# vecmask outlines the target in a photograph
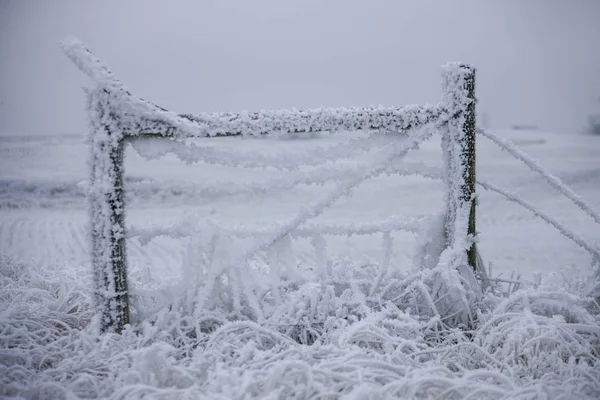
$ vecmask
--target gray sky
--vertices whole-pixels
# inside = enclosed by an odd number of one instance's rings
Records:
[[[478,111],[489,113],[492,127],[505,127],[514,123],[533,124],[553,131],[577,131],[595,106],[600,93],[600,0],[386,0],[203,0],[124,0],[85,1],[81,0],[0,0],[0,135],[70,133],[86,131],[82,86],[90,83],[62,53],[58,42],[67,35],[81,38],[134,93],[175,112],[256,110],[294,107],[390,105],[437,102],[440,97],[440,65],[448,61],[471,62],[477,67]]]

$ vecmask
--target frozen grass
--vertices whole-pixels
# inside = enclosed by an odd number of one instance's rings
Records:
[[[201,283],[188,279],[170,284],[132,270],[137,322],[122,335],[96,335],[91,310],[91,278],[84,268],[36,266],[1,259],[0,320],[0,396],[33,399],[109,398],[114,399],[184,399],[291,398],[336,399],[431,398],[509,399],[558,398],[571,399],[600,397],[600,310],[592,299],[575,294],[586,291],[586,278],[569,272],[568,280],[554,275],[536,287],[526,285],[512,293],[477,293],[458,272],[434,268],[403,274],[388,266],[383,271],[378,265],[355,265],[345,260],[328,260],[327,273],[315,275],[315,271],[285,268],[271,269],[255,260],[251,267],[219,264],[202,257],[187,262],[202,269]],[[286,260],[286,242],[265,258],[272,260]]]

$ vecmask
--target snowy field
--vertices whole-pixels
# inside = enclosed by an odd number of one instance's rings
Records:
[[[479,188],[478,224],[480,252],[494,279],[520,280],[520,287],[503,283],[479,300],[479,316],[458,330],[422,305],[429,298],[413,292],[434,291],[437,278],[415,268],[420,235],[405,232],[365,235],[323,235],[324,243],[314,244],[311,237],[294,237],[274,256],[287,263],[290,286],[271,291],[262,299],[271,306],[250,304],[225,296],[234,305],[221,314],[217,299],[210,300],[206,312],[159,308],[175,297],[184,280],[182,265],[193,266],[198,253],[188,247],[190,239],[165,236],[148,237],[160,227],[235,228],[250,232],[292,219],[300,209],[320,198],[335,185],[282,187],[306,170],[247,169],[200,164],[187,165],[171,155],[152,161],[143,160],[130,146],[126,153],[127,222],[131,234],[147,232],[145,237],[131,237],[127,244],[130,283],[136,296],[135,326],[122,335],[95,336],[89,326],[91,289],[85,198],[88,149],[82,136],[13,137],[0,135],[0,251],[2,255],[0,309],[0,396],[20,398],[210,399],[251,398],[373,399],[396,398],[528,398],[600,398],[600,330],[598,305],[591,302],[593,260],[587,252],[521,206]],[[370,179],[310,223],[331,226],[362,225],[391,218],[413,221],[418,230],[444,208],[442,182],[417,176],[390,175]],[[566,226],[597,248],[600,244],[600,226],[564,196],[486,138],[477,137],[477,177],[518,195]],[[590,203],[595,210],[600,210],[600,137],[555,134],[530,131],[498,131],[497,136],[511,140]],[[363,133],[339,133],[277,139],[213,138],[202,144],[229,152],[299,156],[361,137]],[[406,166],[442,168],[440,144],[436,137],[403,159]],[[399,289],[395,300],[379,296],[375,307],[363,285],[377,281],[381,265],[389,265],[384,284],[413,285],[413,289]],[[221,235],[225,253],[236,253],[245,240]],[[338,279],[330,285],[318,278],[329,268]],[[250,185],[267,187],[277,181],[282,189],[246,190]],[[349,169],[361,165],[359,158],[343,161]],[[246,276],[242,272],[237,281],[243,294]],[[191,240],[197,247],[203,244],[204,236]],[[295,281],[296,270],[308,270]]]
[[[88,149],[82,136],[71,136],[18,138],[0,137],[0,243],[3,255],[28,262],[82,265],[88,261],[84,184],[87,177]],[[303,205],[310,204],[329,187],[298,186],[288,190],[237,194],[250,182],[288,179],[291,173],[201,165],[187,165],[170,155],[161,160],[146,162],[129,147],[126,154],[126,187],[128,191],[128,223],[141,228],[177,224],[186,216],[193,216],[200,225],[209,217],[226,224],[267,225],[289,219]],[[582,266],[591,262],[587,254],[551,227],[521,207],[479,188],[478,230],[481,234],[480,250],[486,262],[491,262],[495,271],[506,275],[514,271],[529,280],[537,274],[564,272],[565,267]],[[443,189],[441,183],[417,177],[392,176],[375,179],[358,188],[353,196],[335,205],[320,218],[328,222],[374,221],[393,216],[412,218],[439,212],[443,205]],[[600,140],[592,136],[561,135],[529,131],[502,131],[498,135],[513,141],[595,207],[600,209]],[[600,232],[589,217],[523,165],[481,136],[478,140],[477,178],[490,182],[522,197],[593,243],[600,241]],[[257,153],[280,152],[304,152],[328,146],[361,135],[354,133],[344,133],[303,140],[210,139],[210,145]],[[176,271],[181,264],[182,244],[160,238],[142,247],[135,239],[129,242],[129,262],[133,265]],[[339,254],[358,257],[378,256],[380,250],[371,246],[379,241],[362,238],[338,241],[329,249]],[[406,162],[441,167],[440,141],[432,140],[405,158]],[[410,269],[414,246],[411,241],[414,235],[399,238],[394,250],[397,265]]]

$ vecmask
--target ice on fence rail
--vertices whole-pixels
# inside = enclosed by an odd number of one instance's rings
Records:
[[[119,109],[131,109],[139,117],[131,118],[129,113],[122,118],[123,124],[122,129],[131,135],[149,134],[179,138],[220,136],[229,135],[260,136],[267,134],[276,135],[298,132],[328,132],[370,130],[405,131],[411,128],[430,122],[445,116],[445,112],[437,106],[407,106],[402,108],[386,107],[364,108],[326,108],[306,110],[286,110],[264,111],[255,113],[227,114],[217,114],[201,113],[193,116],[187,115],[185,117],[171,113],[137,99],[122,99],[132,104],[123,104]]]
[[[400,108],[382,106],[370,108],[361,107],[353,108],[323,108],[303,110],[288,110],[262,111],[254,113],[228,114],[201,114],[187,116],[192,120],[207,128],[201,136],[211,136],[225,133],[257,136],[269,133],[273,134],[295,132],[314,132],[325,131],[329,132],[384,129],[390,131],[403,131],[433,121],[444,112],[437,106],[419,106],[413,105]]]
[[[89,51],[83,42],[76,38],[72,37],[68,37],[61,42],[62,48],[65,53],[78,68],[95,82],[109,90],[112,90],[118,93],[123,90],[126,90],[122,83],[116,79],[115,75],[95,56]]]

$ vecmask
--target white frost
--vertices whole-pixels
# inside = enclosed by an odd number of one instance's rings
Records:
[[[467,99],[463,87],[464,70],[459,64],[446,65],[444,100],[440,106],[428,107],[321,110],[179,116],[134,96],[77,40],[64,42],[65,52],[98,86],[89,92],[91,172],[88,188],[94,243],[95,283],[111,280],[111,249],[114,237],[137,236],[142,242],[164,234],[179,238],[190,236],[183,268],[183,279],[173,285],[159,281],[156,289],[138,282],[132,287],[133,321],[121,335],[98,335],[91,321],[96,297],[116,294],[93,292],[84,278],[89,271],[75,271],[71,277],[63,267],[40,268],[0,258],[0,396],[19,398],[196,398],[219,399],[285,398],[470,398],[475,399],[596,398],[600,395],[599,306],[587,297],[567,294],[568,288],[558,291],[529,287],[515,293],[477,293],[465,268],[464,252],[474,239],[466,235],[467,210],[459,197],[464,174],[459,144]],[[239,185],[241,191],[268,190],[300,184],[321,184],[334,179],[336,186],[301,209],[289,220],[259,229],[243,226],[223,227],[213,221],[200,225],[190,219],[169,228],[134,229],[124,232],[124,223],[111,220],[115,206],[122,216],[114,157],[124,137],[141,131],[166,134],[176,138],[165,147],[186,161],[258,168],[274,165],[287,173],[286,180],[257,181]],[[311,220],[367,179],[383,174],[414,174],[446,181],[451,240],[446,244],[443,229],[447,214],[410,220],[394,217],[366,223],[311,224]],[[379,143],[356,141],[288,159],[281,156],[219,150],[185,143],[182,139],[230,132],[252,135],[275,132],[383,128],[409,132],[409,136]],[[327,257],[327,235],[382,235],[381,261],[372,265]],[[391,262],[395,230],[419,232],[423,253],[419,270],[404,273]],[[440,129],[444,130],[443,150],[446,164],[443,172],[421,165],[395,163]],[[480,184],[531,210],[588,250],[595,250],[559,224],[512,194],[481,181]],[[316,255],[316,264],[302,267],[296,261],[293,237],[309,237]],[[346,168],[328,162],[352,157],[373,148],[379,155]],[[160,156],[165,149],[150,146],[140,151],[150,157]],[[200,184],[201,190],[229,191],[220,184]],[[296,170],[298,165],[313,166],[313,170]]]

